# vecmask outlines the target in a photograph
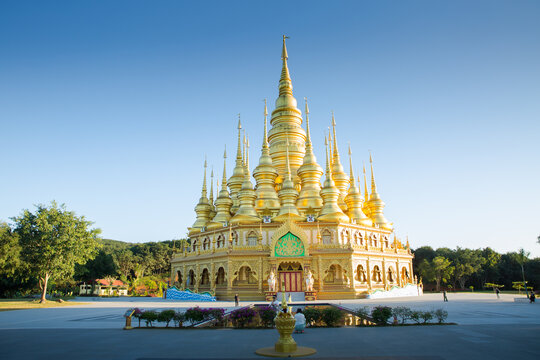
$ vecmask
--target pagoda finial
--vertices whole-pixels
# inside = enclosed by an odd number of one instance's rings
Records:
[[[333,137],[333,155],[334,157],[338,156],[339,158],[339,155],[337,143],[336,128],[336,124],[333,110],[332,113],[332,119]]]
[[[249,170],[249,147],[250,147],[249,143],[249,139],[247,133],[245,137],[246,141],[246,160],[245,160],[247,171],[247,175],[248,177],[250,173]]]
[[[267,118],[268,114],[267,105],[267,101],[268,100],[264,99],[264,131],[263,144],[263,148],[268,148],[269,144],[268,144],[267,125]]]
[[[282,70],[280,79],[279,92],[279,96],[287,94],[292,95],[292,84],[287,63],[288,56],[287,52],[286,41],[284,41],[290,37],[283,35],[283,39],[282,54],[281,58],[282,60]]]
[[[206,156],[205,154],[204,169],[204,174],[202,190],[202,196],[205,197],[206,197],[207,193],[207,185],[206,178],[207,160]]]
[[[238,127],[237,125],[238,133],[238,144],[237,151],[236,164],[237,166],[242,165],[243,159],[242,153],[241,136],[241,128],[242,130],[240,114],[238,114]]]
[[[328,127],[328,144],[327,144],[329,147],[329,154],[330,166],[332,166],[333,161],[332,144],[332,136],[330,127]]]
[[[350,144],[349,142],[348,152],[349,156],[350,174],[350,186],[356,186],[355,184],[355,180],[353,168],[352,159],[352,153]]]
[[[225,144],[224,155],[223,154],[224,162],[223,172],[222,181],[222,186],[225,190],[227,186],[226,168],[226,161],[227,155],[226,146]]]
[[[374,177],[373,162],[371,153],[370,152],[370,157],[371,175],[371,192],[372,194],[377,193],[376,185]]]
[[[247,144],[246,132],[244,128],[243,133],[243,144],[242,161],[245,169],[246,165],[245,157],[246,151],[246,142]]]
[[[311,147],[310,129],[309,124],[309,111],[307,97],[305,97],[305,109],[306,127],[306,133],[307,137],[306,142],[306,147],[309,146]]]
[[[369,199],[369,196],[367,184],[367,178],[366,174],[365,163],[363,165],[364,186],[364,197],[366,201]]]
[[[326,178],[331,180],[332,182],[332,172],[329,160],[329,143],[327,138],[325,136],[325,144],[326,162]]]

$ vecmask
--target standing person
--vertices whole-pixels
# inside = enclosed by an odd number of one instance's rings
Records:
[[[444,302],[448,302],[447,294],[446,290],[443,290],[443,300]]]
[[[531,293],[529,297],[530,303],[534,303],[535,301],[535,294],[533,290],[531,290]]]
[[[296,321],[295,326],[295,332],[298,333],[303,333],[305,328],[306,321],[305,316],[302,312],[303,311],[299,308],[296,312],[296,313],[294,317]]]
[[[239,305],[239,297],[237,293],[236,293],[234,298],[235,302],[235,307],[238,307]]]
[[[499,288],[495,288],[495,290],[498,300],[500,297],[500,292]]]
[[[273,297],[273,301],[271,303],[270,307],[272,307],[272,308],[277,310],[278,308],[277,296],[275,294]]]

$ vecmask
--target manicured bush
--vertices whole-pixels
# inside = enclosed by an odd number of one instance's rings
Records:
[[[429,311],[424,311],[426,312],[421,312],[421,313],[420,317],[422,318],[424,324],[428,322],[433,319],[433,312]]]
[[[434,311],[434,314],[438,321],[438,323],[443,323],[446,319],[448,315],[448,313],[446,310],[442,309],[438,309]]]
[[[418,311],[412,311],[410,319],[416,322],[416,324],[420,324],[422,312]]]
[[[197,307],[190,308],[185,311],[185,319],[193,324],[203,321],[205,317],[205,315],[201,308],[197,306]]]
[[[392,315],[400,320],[401,324],[403,324],[408,320],[411,318],[412,311],[410,308],[406,307],[396,307],[392,309]]]
[[[185,320],[185,316],[183,312],[176,311],[178,312],[175,312],[173,319],[175,326],[182,327]]]
[[[372,311],[371,316],[375,322],[382,325],[387,324],[388,320],[392,315],[392,310],[390,307],[384,306],[376,306]]]
[[[208,313],[206,314],[205,315],[205,319],[215,319],[216,321],[216,325],[218,326],[222,326],[225,312],[225,309],[221,308],[213,308],[209,309],[202,309]]]
[[[156,321],[158,318],[158,313],[155,311],[147,310],[142,313],[141,318],[143,320],[145,320],[147,328],[148,326],[152,327],[153,326],[152,322]]]
[[[233,324],[233,326],[241,328],[252,323],[257,314],[257,313],[253,308],[247,307],[245,308],[237,309],[231,313],[230,317]]]
[[[332,327],[341,326],[341,322],[342,322],[344,318],[344,314],[342,310],[332,307],[328,307],[324,309],[323,309],[321,318],[328,327]]]
[[[158,322],[164,322],[166,323],[166,327],[168,327],[170,322],[172,321],[175,315],[175,310],[169,309],[171,310],[164,310],[159,313],[157,319]]]
[[[277,311],[272,307],[268,306],[264,306],[262,307],[258,307],[257,310],[261,323],[263,327],[273,327],[274,323],[274,318],[276,317]]]
[[[320,309],[319,308],[311,307],[306,307],[303,311],[304,315],[306,319],[306,324],[313,325],[314,325],[320,322],[322,317],[322,313]]]

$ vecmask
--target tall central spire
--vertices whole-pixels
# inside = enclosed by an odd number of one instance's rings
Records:
[[[297,170],[302,164],[305,151],[305,147],[306,135],[301,126],[303,121],[301,112],[297,107],[297,102],[293,95],[293,88],[288,66],[288,53],[286,45],[287,38],[284,34],[281,54],[282,64],[282,68],[279,83],[279,95],[275,103],[275,108],[272,113],[270,122],[271,128],[268,134],[269,147],[273,165],[278,172],[279,176],[276,181],[279,183],[283,182],[286,172],[286,158],[288,158],[290,164],[291,176],[294,183],[298,183],[297,174]]]

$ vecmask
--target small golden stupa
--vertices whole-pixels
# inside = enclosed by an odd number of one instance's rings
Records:
[[[267,125],[268,112],[266,102],[264,108],[264,134],[259,162],[252,172],[249,161],[249,139],[242,137],[242,124],[239,116],[235,165],[231,176],[227,179],[225,150],[221,187],[214,201],[213,170],[211,176],[210,195],[207,191],[207,164],[205,159],[201,197],[195,207],[196,220],[189,230],[188,246],[174,256],[171,263],[172,280],[177,287],[198,292],[211,291],[220,299],[232,299],[236,293],[244,300],[268,299],[278,292],[305,293],[306,299],[339,299],[364,297],[377,290],[383,291],[415,285],[412,266],[412,256],[408,243],[404,246],[396,236],[392,224],[384,217],[383,210],[385,205],[377,191],[371,154],[371,190],[369,194],[364,166],[364,195],[360,189],[360,178],[356,181],[353,167],[352,152],[349,146],[349,174],[343,169],[338,144],[336,116],[331,116],[331,131],[326,139],[325,171],[317,162],[311,141],[308,104],[306,99],[304,119],[293,95],[293,89],[288,66],[288,55],[284,35],[282,53],[282,65],[278,97],[271,115],[269,131]]]

